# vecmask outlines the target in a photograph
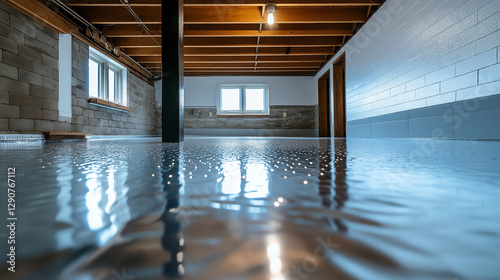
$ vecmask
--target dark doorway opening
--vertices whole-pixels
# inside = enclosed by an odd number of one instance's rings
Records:
[[[331,132],[330,128],[331,124],[330,119],[330,111],[331,113],[330,106],[330,71],[328,70],[323,76],[319,78],[318,83],[318,106],[319,128],[319,137],[331,137]]]
[[[334,114],[333,118],[334,122],[334,137],[346,137],[346,120],[345,87],[345,54],[343,54],[338,60],[333,63],[332,71],[333,77],[333,104]]]

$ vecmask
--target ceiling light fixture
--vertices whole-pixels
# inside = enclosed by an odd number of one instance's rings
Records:
[[[274,14],[276,10],[276,6],[272,4],[271,4],[267,6],[266,11],[268,15],[267,23],[270,25],[274,24],[275,21]]]

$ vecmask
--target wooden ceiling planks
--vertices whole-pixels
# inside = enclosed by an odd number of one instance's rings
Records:
[[[367,21],[370,11],[376,10],[386,0],[272,0],[276,7],[276,23],[271,26],[266,23],[265,7],[271,2],[267,0],[184,0],[185,36],[185,75],[314,75],[321,67],[355,32],[354,27]],[[159,75],[161,68],[161,48],[157,43],[161,43],[161,0],[128,0],[133,10],[148,27],[149,33],[138,25],[134,18],[118,0],[69,0],[68,5],[84,18],[99,28],[112,43],[122,48],[125,53],[144,66],[155,75]]]

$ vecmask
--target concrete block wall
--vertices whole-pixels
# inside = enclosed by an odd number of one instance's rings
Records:
[[[58,34],[39,23],[31,19],[0,1],[0,132],[16,132],[27,133],[44,130],[47,124],[58,120],[58,67],[57,63],[58,53]]]
[[[89,105],[88,100],[88,65],[89,47],[77,39],[73,39],[72,53],[73,59],[72,67],[73,71],[72,86],[72,117],[65,119],[59,118],[58,103],[59,96],[58,87],[58,55],[58,34],[36,21],[31,19],[4,3],[0,1],[0,133],[38,133],[46,131],[64,131],[85,132],[91,134],[154,134],[154,128],[156,116],[154,87],[144,82],[133,75],[128,74],[129,105],[133,110],[129,113],[123,113],[115,110]]]
[[[270,113],[269,117],[217,117],[217,107],[185,107],[184,122],[185,128],[228,129],[311,129],[315,129],[315,118],[316,106],[289,106],[284,105],[280,106],[270,106]],[[213,113],[212,117],[209,117],[209,112]],[[283,117],[283,113],[287,113],[287,117]]]
[[[317,105],[300,106],[298,105],[272,105],[270,108],[270,115],[267,117],[217,117],[217,106],[199,107],[185,107],[184,112],[184,125],[186,134],[209,135],[240,136],[308,136],[315,136],[317,128]],[[157,118],[157,134],[161,135],[161,118]],[[157,116],[161,116],[162,109],[158,108]],[[283,117],[284,112],[287,116]],[[210,117],[210,111],[213,115]]]
[[[92,134],[105,135],[151,135],[155,134],[156,111],[155,106],[155,88],[132,74],[128,73],[128,106],[133,109],[129,112],[124,112],[95,105],[88,103],[88,70],[89,48],[86,44],[73,37],[72,50],[72,69],[73,73],[72,86],[73,93],[72,100],[72,119],[69,127],[73,131],[84,132]],[[62,124],[66,130],[69,124]]]
[[[447,104],[451,106],[460,107],[472,116],[466,120],[475,119],[475,115],[484,111],[484,98],[493,97],[500,93],[500,0],[445,0],[439,1],[417,0],[387,0],[375,15],[349,42],[316,77],[320,77],[342,53],[346,53],[346,97],[348,136],[371,137],[392,137],[396,135],[403,137],[434,137],[429,133],[422,134],[417,131],[432,131],[437,128],[429,118],[436,118],[435,113],[429,115],[415,114],[411,112],[424,108],[444,108],[439,106]],[[448,135],[452,138],[474,138],[474,132],[468,133],[451,118],[447,117],[447,109],[439,116],[440,120],[449,119],[454,129]],[[500,128],[491,121],[476,124],[487,130],[493,131]],[[456,119],[464,119],[460,109],[454,109]],[[496,139],[495,133],[488,135],[482,134],[478,138]],[[480,106],[472,106],[470,111],[464,108],[472,102]],[[407,118],[402,118],[400,113],[408,112]],[[495,115],[500,117],[500,111]]]

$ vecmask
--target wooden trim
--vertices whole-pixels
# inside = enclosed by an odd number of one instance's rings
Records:
[[[346,137],[346,116],[345,93],[345,54],[342,54],[340,58],[332,64],[333,76],[333,103],[334,109],[334,137]]]
[[[247,115],[243,114],[245,115],[217,115],[217,118],[250,118],[267,117],[271,117],[268,115]]]
[[[86,133],[76,132],[44,132],[45,138],[47,140],[59,140],[78,139],[86,139]]]
[[[330,69],[318,80],[318,113],[319,121],[318,119],[319,127],[319,137],[331,137],[330,128],[330,97],[329,99],[330,93]]]
[[[105,100],[97,98],[89,98],[88,102],[92,104],[98,105],[106,107],[111,107],[109,108],[117,109],[129,112],[131,111],[131,108],[126,106],[115,103]]]

